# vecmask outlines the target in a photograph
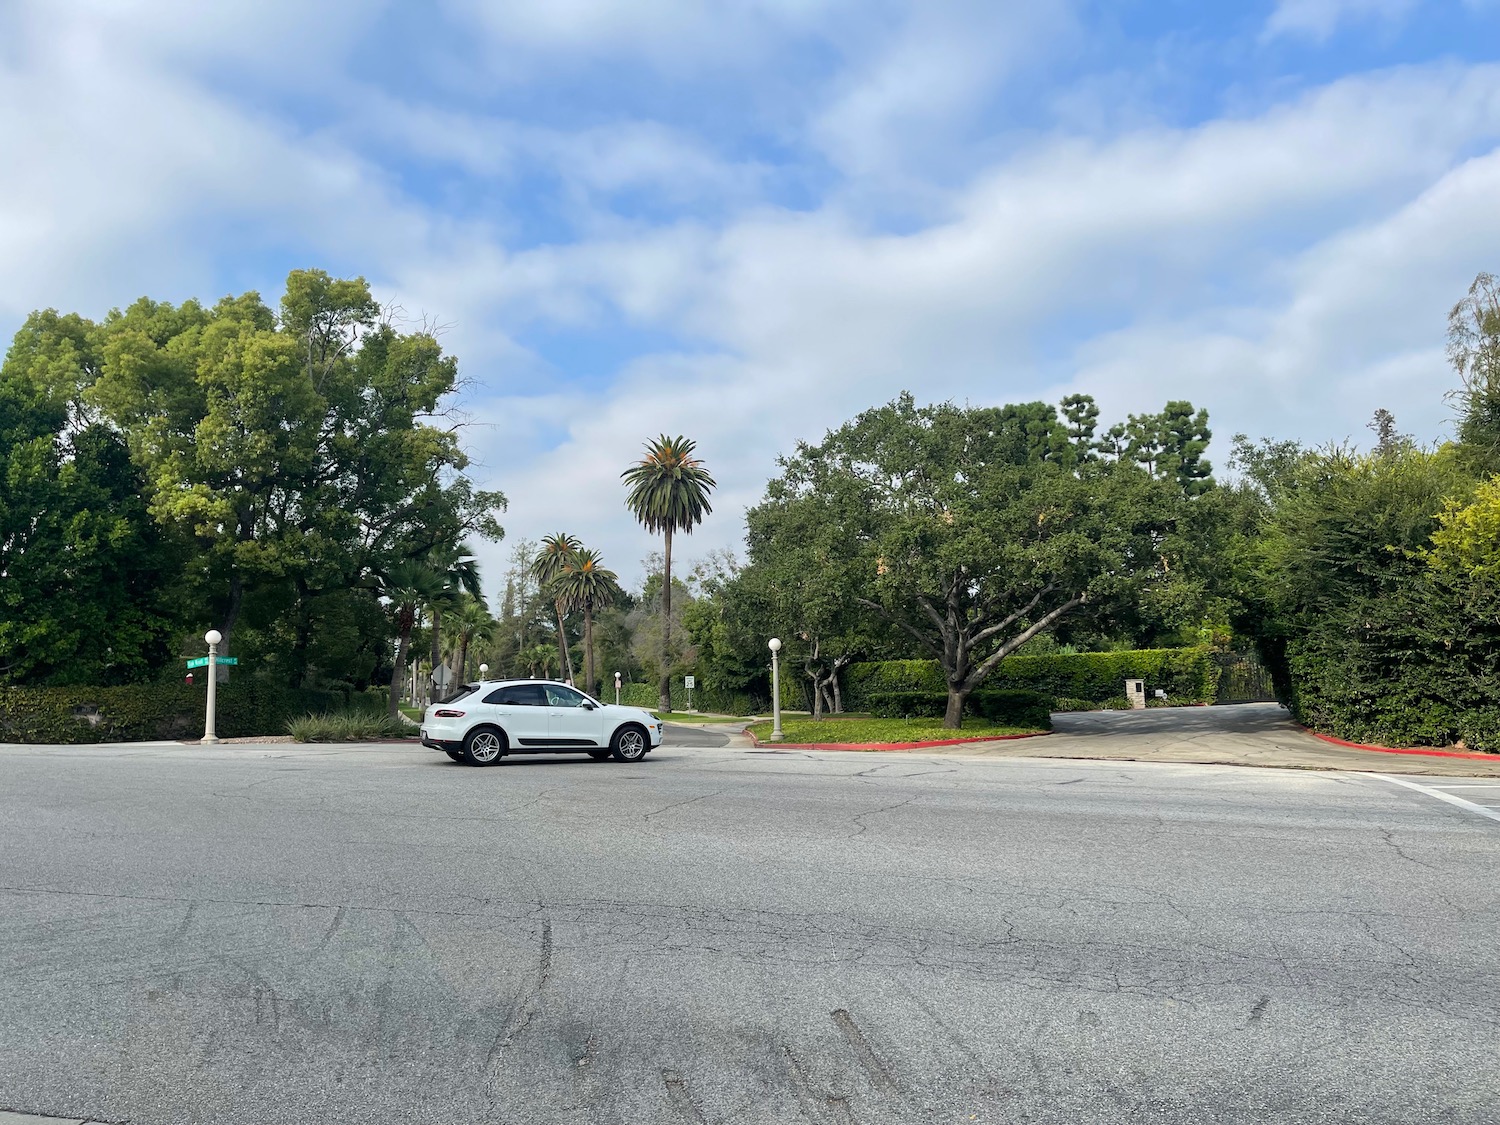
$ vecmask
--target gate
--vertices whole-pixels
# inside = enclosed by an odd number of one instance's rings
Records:
[[[1220,675],[1215,704],[1224,704],[1277,701],[1269,672],[1254,654],[1233,652],[1222,654],[1217,658],[1220,664]]]

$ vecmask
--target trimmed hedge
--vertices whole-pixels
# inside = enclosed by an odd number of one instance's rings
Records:
[[[1055,699],[1101,704],[1118,699],[1123,694],[1123,681],[1132,678],[1145,680],[1148,692],[1163,689],[1172,703],[1212,703],[1216,698],[1220,668],[1210,647],[1008,657],[978,691],[1027,690]],[[850,710],[867,710],[872,695],[896,692],[947,693],[946,681],[936,660],[903,660],[852,664],[847,671],[845,702]]]
[[[203,733],[206,704],[205,685],[139,684],[104,688],[78,687],[34,688],[0,687],[0,742],[75,744],[126,741],[194,739]],[[373,711],[369,698],[360,694],[288,688],[243,680],[217,685],[216,732],[220,737],[249,737],[286,734],[288,721],[299,716],[343,710]]]
[[[699,687],[692,692],[692,702],[695,709],[702,712],[744,716],[770,712],[769,696],[757,698],[746,693],[725,693]],[[660,703],[659,686],[654,683],[623,683],[621,691],[621,704],[655,710]],[[783,675],[781,680],[782,710],[800,710],[808,707],[803,687],[795,678]],[[686,711],[688,703],[688,694],[680,676],[674,677],[671,686],[671,697],[674,711]],[[613,682],[600,680],[600,698],[607,702],[613,700]]]
[[[1025,690],[981,690],[972,693],[966,701],[965,712],[1003,725],[1042,730],[1051,730],[1051,697],[1042,693]],[[912,691],[870,693],[866,698],[866,708],[875,718],[941,718],[946,714],[947,692]]]

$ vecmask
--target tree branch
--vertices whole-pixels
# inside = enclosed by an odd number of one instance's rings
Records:
[[[1037,635],[1066,613],[1086,601],[1087,594],[1080,594],[1050,611],[1037,622],[1016,637],[1002,645],[984,661],[973,669],[965,680],[965,690],[972,690],[988,676],[1000,662],[1027,641]]]
[[[1055,589],[1055,584],[1049,584],[1036,594],[1029,603],[1020,609],[1012,613],[1001,621],[982,629],[974,635],[971,641],[971,647],[977,646],[986,640],[1007,628],[1017,620],[1027,614],[1049,593]]]
[[[941,648],[933,643],[930,637],[890,612],[887,608],[880,604],[861,598],[855,598],[858,603],[874,610],[887,620],[908,633],[932,653],[940,662],[943,658],[943,652]]]

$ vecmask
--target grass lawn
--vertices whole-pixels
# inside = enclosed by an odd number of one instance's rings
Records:
[[[409,718],[419,722],[423,719],[425,713],[423,709],[402,706],[398,709]]]
[[[808,719],[782,720],[784,741],[790,743],[897,743],[1038,733],[1037,729],[998,725],[982,719],[966,718],[963,727],[956,731],[944,727],[940,719],[826,719],[818,722]],[[762,741],[770,737],[773,724],[767,720],[752,725],[747,729]]]

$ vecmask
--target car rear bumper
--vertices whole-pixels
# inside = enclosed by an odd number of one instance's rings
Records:
[[[420,733],[420,741],[423,746],[447,753],[462,752],[464,743],[460,740],[449,740],[431,737],[424,728]]]

